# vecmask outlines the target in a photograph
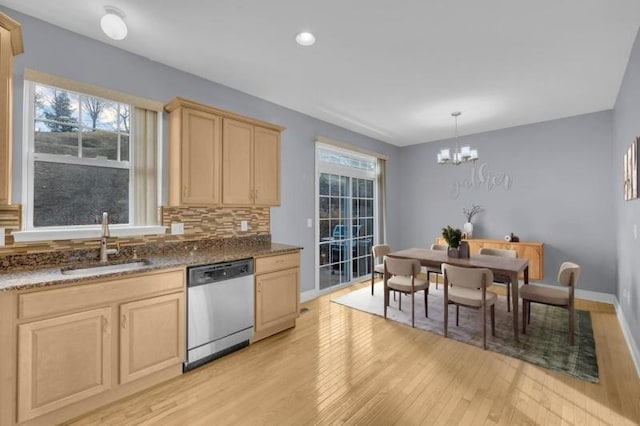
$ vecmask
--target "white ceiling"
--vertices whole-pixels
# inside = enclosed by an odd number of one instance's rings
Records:
[[[398,0],[214,0],[107,0],[103,2],[80,0],[1,0],[3,5],[81,34],[335,124],[400,146],[453,137],[452,110],[462,110],[459,134],[463,135],[613,108],[640,20],[640,1],[636,0]],[[125,12],[130,35],[120,43],[106,39],[98,23],[106,5],[114,5]],[[318,41],[313,47],[299,47],[293,39],[300,30],[313,31]]]

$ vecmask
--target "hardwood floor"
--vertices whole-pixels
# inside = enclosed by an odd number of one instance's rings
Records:
[[[299,317],[296,328],[264,340],[175,379],[76,419],[69,425],[131,425],[135,424],[182,425],[256,424],[279,425],[333,424],[342,423],[375,425],[452,424],[590,424],[627,425],[640,424],[640,384],[612,305],[581,301],[578,308],[591,310],[598,356],[601,384],[592,384],[508,357],[331,303],[330,298],[351,290],[342,290],[302,305],[309,309]]]

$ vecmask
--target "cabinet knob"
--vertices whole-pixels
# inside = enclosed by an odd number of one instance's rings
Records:
[[[107,318],[105,317],[103,317],[103,333],[108,333],[109,322]]]
[[[122,328],[125,329],[127,325],[127,319],[126,315],[123,314],[122,317]]]

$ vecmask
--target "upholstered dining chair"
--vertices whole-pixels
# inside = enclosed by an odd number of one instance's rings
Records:
[[[383,260],[384,268],[384,318],[387,319],[387,310],[389,303],[389,294],[390,290],[395,290],[401,293],[399,300],[399,308],[401,311],[401,306],[402,294],[411,294],[412,311],[411,318],[412,327],[415,327],[415,293],[419,291],[424,291],[425,313],[425,317],[428,317],[428,307],[427,298],[429,285],[428,281],[418,278],[421,268],[420,261],[413,259],[401,259],[385,256]]]
[[[432,273],[436,276],[436,289],[438,289],[438,283],[439,277],[443,276],[442,275],[442,272],[440,268],[430,267],[426,267],[427,277],[427,281],[432,282],[430,281]],[[448,250],[448,246],[444,244],[432,244],[430,247],[431,250],[440,251],[446,251]]]
[[[517,251],[510,249],[486,248],[482,247],[479,251],[479,254],[484,255],[489,255],[503,257],[513,258],[517,258]],[[504,284],[506,288],[507,298],[507,309],[509,313],[511,310],[511,277],[508,275],[494,274],[494,283]]]
[[[497,299],[497,295],[493,292],[487,291],[487,286],[493,282],[494,278],[491,270],[484,268],[471,268],[459,267],[444,263],[442,265],[442,272],[444,276],[444,336],[447,337],[448,329],[448,304],[456,304],[456,325],[459,325],[459,307],[462,306],[481,310],[483,322],[483,348],[486,349],[486,308],[490,307],[491,326],[492,336],[495,336],[495,303]]]
[[[557,280],[560,285],[567,287],[567,289],[531,284],[525,285],[520,288],[520,296],[523,301],[522,320],[523,324],[522,333],[526,334],[526,325],[530,320],[531,302],[566,308],[569,312],[569,342],[572,347],[574,343],[575,319],[574,293],[577,282],[580,275],[581,267],[573,262],[563,262],[559,269]]]
[[[373,245],[371,255],[372,257],[371,262],[372,266],[371,287],[371,294],[374,295],[374,288],[375,274],[384,275],[384,265],[382,261],[380,263],[376,263],[377,258],[382,258],[391,252],[391,246],[384,244]]]

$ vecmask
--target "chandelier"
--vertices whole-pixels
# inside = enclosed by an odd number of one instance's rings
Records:
[[[457,111],[451,113],[455,120],[455,135],[456,145],[452,156],[449,148],[443,149],[437,154],[437,160],[438,164],[448,164],[459,165],[468,162],[473,162],[478,159],[478,151],[474,149],[473,150],[468,146],[458,147],[458,118],[461,114],[461,112]]]

